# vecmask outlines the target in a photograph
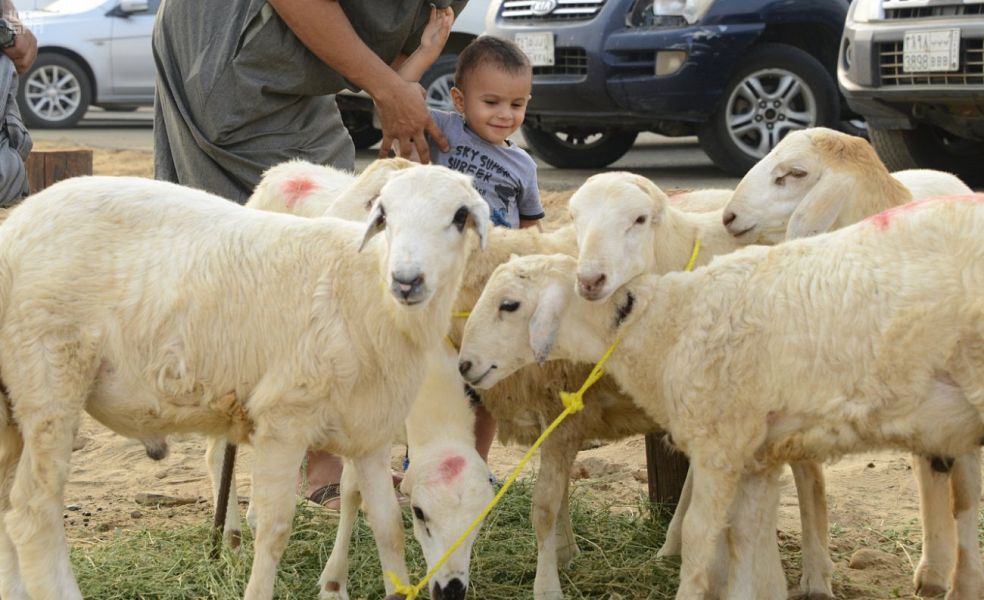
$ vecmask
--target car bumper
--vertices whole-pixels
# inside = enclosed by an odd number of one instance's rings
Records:
[[[722,92],[743,53],[761,34],[763,26],[759,24],[657,29],[625,28],[623,19],[616,19],[605,11],[625,10],[619,3],[609,1],[598,15],[590,21],[519,24],[498,22],[486,33],[512,39],[520,32],[550,32],[554,34],[555,66],[534,68],[533,95],[527,112],[531,120],[545,125],[572,125],[588,117],[593,124],[610,122],[614,125],[643,128],[659,120],[702,122],[714,110]],[[667,51],[682,51],[687,55],[678,71],[665,75],[656,75],[657,55]],[[616,22],[621,26],[610,31],[602,31],[603,24]]]
[[[970,17],[936,17],[929,19],[898,19],[890,22],[880,21],[873,24],[848,21],[845,28],[838,63],[838,82],[852,110],[864,115],[872,125],[890,128],[909,128],[918,120],[934,120],[934,114],[943,113],[960,118],[974,120],[984,119],[984,96],[980,93],[984,82],[984,20]],[[906,32],[947,29],[960,28],[961,47],[959,71],[945,73],[905,73],[902,67],[902,48]]]

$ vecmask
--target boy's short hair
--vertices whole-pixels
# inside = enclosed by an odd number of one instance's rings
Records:
[[[460,88],[469,73],[484,64],[490,63],[508,72],[517,74],[526,73],[532,73],[532,68],[527,56],[516,44],[509,40],[492,36],[483,35],[475,39],[459,53],[454,78],[455,85]]]

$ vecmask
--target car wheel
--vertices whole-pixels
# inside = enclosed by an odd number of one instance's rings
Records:
[[[451,89],[454,85],[454,77],[457,59],[457,55],[442,55],[435,62],[421,77],[420,82],[425,91],[425,97],[428,108],[450,112],[455,110],[451,95]]]
[[[351,138],[356,149],[367,149],[379,142],[382,138],[382,132],[373,126],[372,117],[372,113],[367,111],[342,109],[340,111],[343,123],[347,130]]]
[[[783,44],[763,44],[749,51],[739,69],[726,87],[715,111],[699,129],[698,134],[702,148],[719,168],[733,176],[741,176],[791,131],[822,125],[834,127],[838,125],[838,90],[831,76],[821,63],[803,50]]]
[[[635,142],[638,132],[599,127],[577,128],[571,127],[548,130],[524,124],[522,128],[523,136],[535,154],[554,167],[563,168],[604,168],[625,155]]]
[[[885,129],[869,125],[868,131],[871,142],[877,153],[890,171],[895,171],[914,168],[925,168],[941,170],[953,173],[970,186],[984,185],[984,174],[980,168],[984,163],[984,143],[955,136],[943,130],[927,124],[920,124],[913,130]]]
[[[58,54],[45,53],[39,55],[32,66],[21,78],[18,94],[18,102],[24,121],[29,127],[40,128],[65,128],[74,126],[85,115],[91,100],[91,87],[89,79],[83,68],[74,59]]]

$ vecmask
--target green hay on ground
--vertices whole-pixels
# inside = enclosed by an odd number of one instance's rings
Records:
[[[84,597],[105,600],[179,600],[204,599],[230,600],[242,598],[252,558],[252,540],[247,530],[241,551],[224,551],[218,562],[209,561],[210,525],[150,530],[121,530],[107,543],[73,550],[72,560]],[[664,537],[668,514],[654,507],[643,506],[642,511],[621,511],[585,497],[591,492],[577,487],[571,499],[571,512],[581,553],[560,576],[567,599],[670,599],[675,593],[679,563],[675,560],[656,560],[656,553]],[[531,596],[536,566],[536,543],[530,519],[531,483],[524,481],[516,484],[492,513],[479,536],[473,552],[469,598],[488,600],[513,600]],[[278,573],[275,597],[284,600],[316,597],[317,580],[332,547],[336,522],[327,512],[302,506],[298,509],[289,543]],[[383,598],[382,576],[371,532],[361,518],[352,539],[348,589],[351,598]],[[426,572],[425,562],[411,534],[409,511],[404,511],[407,539],[407,563],[414,584]]]

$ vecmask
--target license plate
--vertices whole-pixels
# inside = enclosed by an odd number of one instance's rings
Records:
[[[555,64],[554,49],[554,40],[552,32],[540,32],[538,33],[517,33],[514,40],[516,44],[528,57],[532,66],[551,66]]]
[[[911,73],[926,72],[946,72],[959,70],[960,29],[950,29],[905,32],[903,44],[903,72]]]

